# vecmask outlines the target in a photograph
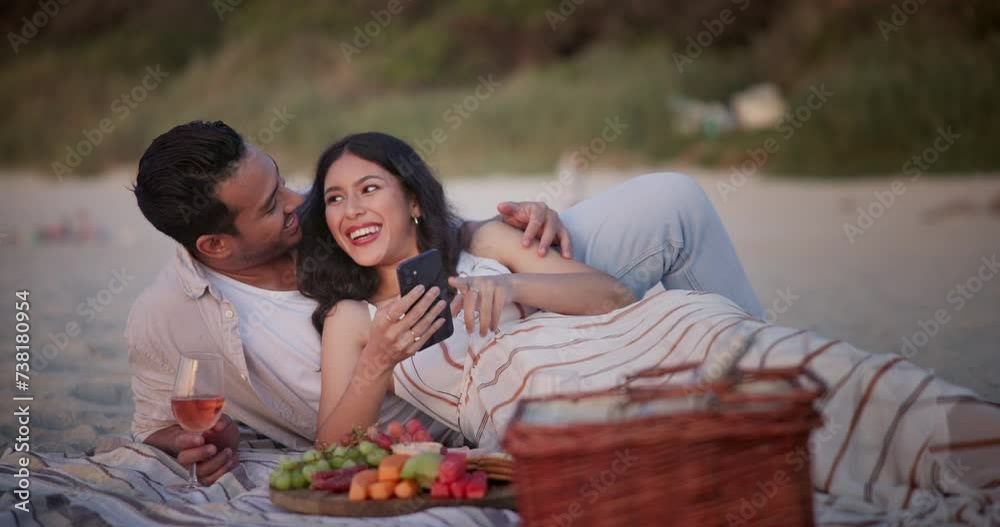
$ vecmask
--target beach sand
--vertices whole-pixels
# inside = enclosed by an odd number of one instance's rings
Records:
[[[871,351],[903,353],[903,338],[916,343],[907,356],[947,380],[969,387],[994,400],[1000,400],[1000,322],[1000,278],[983,281],[973,278],[1000,250],[1000,178],[978,177],[903,179],[905,191],[852,242],[844,232],[844,223],[858,224],[858,206],[867,209],[877,200],[873,192],[889,192],[893,177],[836,183],[754,178],[725,192],[723,184],[733,184],[725,174],[694,173],[720,211],[761,301],[778,324],[811,329],[852,342]],[[127,434],[132,407],[123,329],[132,302],[172,253],[172,243],[145,223],[127,189],[128,173],[116,173],[101,179],[58,183],[19,177],[5,178],[0,204],[0,293],[7,296],[0,313],[0,340],[14,341],[14,291],[30,289],[33,355],[29,391],[15,393],[13,350],[0,355],[0,367],[9,380],[0,384],[4,408],[0,434],[5,442],[16,435],[11,395],[33,394],[31,430],[32,450],[87,452],[103,434]],[[489,217],[499,199],[549,199],[560,205],[608,187],[632,174],[604,174],[576,181],[571,189],[554,192],[556,176],[496,176],[472,180],[449,180],[445,186],[465,217]],[[110,227],[111,240],[104,244],[15,244],[16,235],[87,208],[98,223]],[[961,298],[960,283],[982,288]],[[937,314],[948,320],[944,324],[929,323]],[[924,340],[920,331],[934,332]]]

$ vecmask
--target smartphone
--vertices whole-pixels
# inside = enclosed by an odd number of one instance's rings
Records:
[[[400,288],[401,296],[406,296],[416,285],[423,285],[427,291],[432,287],[436,286],[440,289],[439,299],[444,300],[447,305],[437,317],[445,320],[444,324],[422,345],[421,350],[436,344],[452,336],[454,330],[450,307],[452,296],[449,289],[443,262],[440,252],[436,249],[431,249],[401,263],[397,267],[397,275]]]

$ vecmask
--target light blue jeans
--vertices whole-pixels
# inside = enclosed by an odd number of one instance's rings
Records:
[[[626,284],[640,298],[659,281],[667,289],[682,289],[718,293],[734,301],[751,315],[760,318],[763,312],[722,222],[703,189],[691,177],[677,173],[652,173],[635,177],[602,193],[577,204],[559,214],[571,235],[575,259],[612,275]]]

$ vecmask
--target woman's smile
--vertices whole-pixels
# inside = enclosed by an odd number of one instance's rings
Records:
[[[382,229],[381,224],[369,222],[363,224],[352,226],[345,230],[345,235],[352,245],[359,246],[366,245],[375,241],[381,233]]]

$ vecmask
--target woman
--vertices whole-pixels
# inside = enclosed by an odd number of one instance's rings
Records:
[[[1000,476],[1000,411],[968,391],[941,381],[900,357],[869,354],[845,343],[755,320],[727,299],[713,294],[655,289],[637,303],[629,291],[611,277],[579,263],[553,256],[542,258],[520,244],[520,234],[496,222],[462,236],[441,187],[413,149],[396,138],[377,132],[346,136],[323,153],[302,220],[304,237],[298,278],[302,292],[320,303],[312,322],[322,333],[322,393],[319,411],[317,443],[330,443],[357,425],[372,424],[385,393],[394,392],[484,447],[496,447],[518,399],[545,387],[533,381],[552,371],[572,373],[577,389],[597,389],[615,386],[627,373],[651,366],[713,360],[752,333],[756,343],[741,364],[746,367],[810,366],[830,388],[819,405],[826,422],[826,438],[811,445],[814,483],[818,492],[903,508],[936,492],[995,493]],[[436,290],[414,291],[400,299],[395,270],[398,263],[432,247],[441,251],[464,315],[452,338],[418,353],[422,342],[441,326],[435,317],[447,308]],[[334,245],[333,256],[305,266],[311,254],[323,254]],[[954,463],[957,451],[965,455],[964,465]]]

